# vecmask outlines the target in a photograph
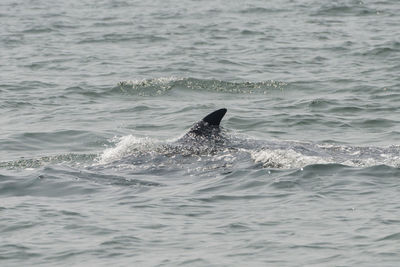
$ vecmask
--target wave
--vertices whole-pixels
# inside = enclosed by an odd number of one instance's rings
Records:
[[[250,15],[257,14],[262,14],[260,15],[269,14],[274,14],[279,12],[283,12],[287,11],[286,9],[274,8],[255,7],[250,7],[242,10],[240,10],[237,12],[244,14],[252,14]]]
[[[240,94],[265,94],[272,90],[276,90],[277,89],[282,90],[287,84],[283,82],[273,80],[257,82],[232,82],[217,80],[213,80],[190,78],[164,77],[160,78],[120,81],[111,91],[115,93],[123,93],[144,96],[164,95],[169,91],[176,89],[200,91],[209,91],[225,93]]]
[[[58,164],[81,165],[90,164],[97,158],[97,154],[78,154],[70,153],[68,154],[64,154],[48,156],[45,156],[37,158],[31,158],[27,159],[23,158],[17,160],[11,161],[6,161],[0,162],[0,169],[18,170],[19,169],[29,169],[27,170],[39,168],[51,164]]]
[[[360,1],[354,1],[351,3],[342,3],[332,2],[328,4],[324,4],[311,14],[314,16],[336,16],[351,15],[362,16],[375,15],[379,15],[380,13],[379,11],[373,8],[370,8],[366,5]]]
[[[83,44],[104,43],[114,43],[119,42],[117,43],[126,42],[133,42],[131,41],[146,43],[151,42],[149,43],[160,42],[164,42],[168,41],[168,39],[161,36],[156,36],[152,34],[139,34],[113,33],[111,34],[105,34],[100,37],[86,37],[78,42],[78,44]]]

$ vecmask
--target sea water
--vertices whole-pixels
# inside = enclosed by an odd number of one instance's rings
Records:
[[[53,1],[35,0],[21,1],[1,0],[0,8],[0,266],[359,266],[399,266],[400,256],[400,4],[397,0],[272,1],[145,1],[89,0]],[[206,145],[181,146],[178,141],[193,124],[211,112],[222,107],[229,109],[221,124],[221,133],[228,142],[218,146]]]

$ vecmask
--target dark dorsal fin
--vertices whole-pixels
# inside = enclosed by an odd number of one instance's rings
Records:
[[[202,120],[210,125],[217,126],[219,126],[220,122],[224,116],[227,111],[226,107],[221,109],[217,110],[209,114],[205,117]]]

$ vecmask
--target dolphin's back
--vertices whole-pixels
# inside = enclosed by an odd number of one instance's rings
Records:
[[[201,120],[192,126],[188,132],[179,140],[182,143],[188,143],[195,142],[193,143],[213,141],[210,139],[217,140],[221,139],[220,132],[220,128],[219,126],[222,119],[227,112],[227,108],[222,108],[211,113],[206,116]]]

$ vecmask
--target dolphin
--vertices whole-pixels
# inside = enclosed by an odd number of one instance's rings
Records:
[[[199,143],[210,142],[214,143],[219,141],[223,141],[223,137],[220,134],[221,129],[220,128],[220,123],[225,114],[226,114],[227,110],[226,108],[221,108],[211,113],[206,116],[201,120],[194,124],[190,129],[183,137],[178,140],[179,143],[192,143],[194,142]]]

